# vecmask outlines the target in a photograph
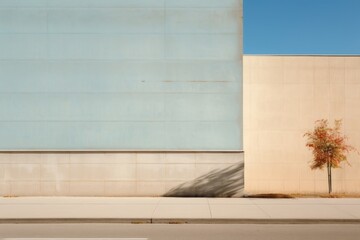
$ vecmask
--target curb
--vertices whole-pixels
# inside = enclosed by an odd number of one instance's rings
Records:
[[[360,224],[360,219],[182,219],[172,218],[174,219],[165,218],[161,219],[161,218],[156,219],[146,218],[17,218],[12,218],[10,219],[0,219],[0,224],[85,224],[89,223],[98,224]]]

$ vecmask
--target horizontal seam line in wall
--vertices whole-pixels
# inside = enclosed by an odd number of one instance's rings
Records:
[[[18,61],[29,62],[43,62],[47,63],[54,62],[54,63],[59,62],[70,62],[74,61],[83,63],[84,62],[100,62],[98,61],[105,62],[132,62],[130,63],[137,62],[141,62],[160,63],[164,64],[173,63],[179,63],[200,62],[210,62],[233,63],[231,64],[236,63],[244,61],[240,58],[235,60],[227,59],[221,60],[223,59],[167,59],[163,58],[159,59],[141,58],[137,58],[139,59],[0,59],[0,63],[1,61],[10,62]]]
[[[46,205],[50,206],[55,205],[59,206],[74,205],[85,205],[83,204],[94,206],[100,205],[98,206],[109,205],[119,205],[123,206],[136,205],[144,205],[145,203],[143,202],[132,202],[132,201],[121,203],[122,202],[116,203],[109,202],[103,203],[97,203],[89,202],[83,201],[85,202],[77,203],[48,203],[50,202],[42,203],[11,203],[13,204],[7,203],[0,203],[0,207],[2,205],[8,206],[7,205],[21,206],[22,205],[41,206]],[[155,203],[146,203],[147,207],[148,206],[152,206],[157,204]],[[123,238],[116,238],[119,239],[125,239]],[[57,196],[55,195],[50,195],[53,196]],[[168,204],[169,205],[172,203]],[[125,238],[128,239],[130,238]]]
[[[100,123],[98,122],[107,123],[132,123],[130,122],[140,123],[190,123],[196,122],[203,123],[225,123],[234,122],[238,120],[236,119],[232,119],[234,120],[224,120],[220,121],[216,120],[182,120],[184,121],[178,120],[173,120],[175,121],[167,120],[147,120],[149,121],[143,120],[113,120],[115,121],[107,120],[0,120],[0,124],[2,122],[8,122],[12,123],[12,122],[16,123],[31,122],[42,122],[40,123],[52,122],[56,123],[61,122],[65,122],[69,123],[74,122],[87,123]]]
[[[161,178],[163,179],[154,180],[148,179],[134,179],[136,178],[130,179],[108,180],[104,180],[104,178],[95,179],[68,179],[58,179],[58,181],[54,180],[29,179],[23,178],[25,179],[11,180],[5,180],[4,183],[16,183],[20,182],[35,183],[39,184],[44,183],[58,183],[56,182],[65,183],[85,183],[89,182],[96,183],[119,183],[123,182],[130,183],[137,183],[142,182],[140,183],[145,183],[152,182],[150,183],[158,182],[160,183],[175,182],[191,180],[194,180],[194,178],[182,179],[166,179],[166,177]]]
[[[58,35],[63,36],[70,35],[87,36],[85,35],[101,36],[103,37],[108,35],[115,36],[131,36],[135,35],[142,36],[157,36],[162,37],[164,33],[164,31],[158,31],[160,32],[149,33],[145,33],[141,32],[137,33],[108,33],[104,32],[88,33],[80,33],[76,32],[74,33],[69,32],[59,33],[53,32],[55,33],[47,32],[22,32],[24,33],[18,32],[20,33],[12,32],[0,32],[0,36],[22,35],[32,35],[37,36],[37,35],[41,36],[46,35]],[[221,36],[228,35],[234,35],[239,36],[239,32],[206,32],[202,33],[198,32],[190,32],[176,33],[168,32],[167,30],[166,34],[167,36],[176,35],[205,35],[203,36],[212,35],[217,35]]]
[[[169,59],[163,58],[144,58],[116,59],[89,59],[85,58],[81,59],[77,58],[70,58],[66,59],[62,58],[63,59],[51,58],[11,58],[7,59],[0,59],[0,61],[59,61],[83,61],[130,61],[154,61],[152,62],[159,61],[190,61],[208,61],[219,62],[223,61],[228,62],[241,62],[241,58],[232,59],[228,58],[224,59],[212,58],[167,58]]]
[[[133,81],[131,82],[138,83],[147,83],[151,84],[160,83],[235,83],[239,81],[218,80],[194,80],[184,81],[170,80],[166,80],[160,79],[159,81],[155,81],[151,80],[150,81],[146,80],[141,80]],[[113,92],[120,92],[118,91],[103,91],[104,93]],[[91,93],[94,91],[82,91],[85,93]],[[121,83],[128,83],[130,82],[124,81],[118,81]],[[2,91],[2,93],[7,93],[7,91]],[[127,91],[122,91],[125,92]],[[240,79],[239,77],[238,79]],[[39,93],[41,93],[40,91]]]
[[[215,7],[217,6],[211,7],[202,7],[198,6],[198,7],[194,6],[184,7],[172,7],[168,6],[165,8],[164,6],[154,7],[129,7],[131,6],[125,7],[117,7],[115,6],[109,7],[59,7],[53,6],[55,7],[50,7],[44,6],[40,7],[32,7],[22,6],[18,7],[14,6],[2,6],[4,7],[0,7],[0,10],[4,9],[5,10],[13,9],[16,10],[27,9],[48,10],[66,10],[73,9],[77,10],[82,9],[80,10],[107,9],[111,10],[114,9],[125,9],[127,10],[132,9],[136,10],[141,9],[150,10],[177,9],[185,10],[194,9],[198,10],[200,9],[209,10],[207,9],[216,10],[234,10],[241,11],[244,9],[237,7]]]
[[[21,91],[13,92],[0,92],[0,94],[6,95],[27,94],[81,94],[93,94],[110,95],[125,94],[129,94],[133,95],[140,94],[144,95],[145,94],[149,95],[168,94],[170,95],[175,94],[224,94],[222,95],[231,94],[236,94],[241,93],[241,91],[232,89],[228,90],[230,91],[200,91],[202,92],[189,90],[187,91],[170,91],[172,90],[164,91],[128,91],[120,92],[122,91],[114,92],[108,92],[102,91],[94,92],[96,91],[89,92],[81,91],[83,92],[68,91],[64,91],[60,92],[56,91],[45,91],[41,92],[33,91],[34,92],[29,91],[25,92]],[[218,83],[216,84],[223,83],[241,83],[236,81],[231,81],[233,82],[186,82],[189,83]],[[175,83],[177,82],[173,82],[171,83]]]
[[[157,91],[149,92],[143,92],[139,91],[129,92],[69,92],[63,91],[65,92],[59,92],[47,91],[45,92],[0,92],[0,94],[6,95],[27,94],[64,94],[64,95],[68,94],[69,95],[74,94],[78,95],[79,94],[92,94],[99,95],[124,94],[128,94],[133,95],[140,94],[145,95],[143,94],[150,95],[155,95],[162,94],[166,95],[179,94],[210,94],[219,94],[224,95],[233,94],[237,94],[241,93],[240,91],[236,92],[231,91],[215,92],[210,92],[212,91],[206,92],[202,91],[202,92],[191,91],[177,92],[166,91],[156,92]],[[237,83],[235,81],[231,83]],[[212,82],[206,82],[209,83],[214,83]]]
[[[8,161],[0,162],[0,166],[2,164],[7,164],[12,163],[24,165],[36,165],[38,164],[49,165],[93,165],[104,164],[104,166],[109,165],[119,164],[124,165],[135,165],[139,164],[146,165],[156,165],[160,164],[171,165],[178,165],[207,164],[215,164],[213,165],[221,164],[219,165],[237,163],[239,162],[239,160],[227,161],[217,161],[213,162],[209,161],[185,162],[187,161],[181,162],[170,162],[166,161],[162,162],[155,162],[157,161],[151,162],[141,162],[143,161],[138,162],[137,163],[135,159],[133,162],[128,162],[125,160],[115,160],[108,162],[110,161],[103,160],[105,161],[91,162],[87,162],[87,160],[72,160],[69,162],[48,162],[45,160],[39,160],[30,162],[22,162],[10,160]]]
[[[223,153],[225,154],[242,153],[245,151],[241,150],[210,150],[191,150],[187,149],[183,150],[173,150],[175,149],[163,150],[157,149],[151,150],[149,149],[145,150],[137,149],[133,150],[127,149],[122,150],[116,149],[97,149],[91,150],[87,149],[48,149],[44,150],[38,149],[15,149],[17,150],[11,149],[0,149],[0,153],[18,154],[25,153],[31,153],[46,154],[51,153],[74,154],[80,154],[89,153],[93,154],[96,153],[100,154],[111,153],[135,153],[140,154],[149,153],[172,154],[190,153],[207,154]]]
[[[80,183],[87,182],[96,182],[111,183],[128,182],[132,183],[141,182],[178,182],[178,180],[184,180],[184,178],[180,179],[176,179],[172,178],[173,179],[168,179],[165,177],[161,178],[163,179],[154,180],[138,179],[133,178],[131,179],[118,179],[120,180],[114,179],[115,180],[102,178],[97,180],[91,179],[90,180],[86,179],[79,179],[81,180],[66,178],[68,179],[55,179],[51,180],[45,179],[30,179],[10,180],[6,180],[3,182],[7,183],[28,181],[32,183],[42,183],[40,182],[49,183],[55,183],[59,181],[59,182],[64,183],[73,183],[82,182]],[[189,177],[188,180],[193,180],[194,178]],[[276,205],[278,204],[273,204]]]
[[[165,94],[169,94],[173,95],[176,94],[183,95],[187,94],[202,95],[221,95],[236,94],[240,94],[243,92],[239,91],[232,91],[228,90],[230,91],[217,92],[209,91],[198,92],[194,91],[174,92],[169,91],[165,92],[93,92],[95,93],[87,92],[50,92],[52,91],[46,92],[40,92],[42,93],[36,92],[11,92],[1,93],[0,91],[0,95],[16,95],[35,94],[33,95],[40,94],[47,94],[51,95],[58,94],[66,95],[75,94],[79,95],[80,94],[88,94],[109,95],[114,94],[121,95],[128,94],[135,95],[139,94],[143,95],[148,94],[148,95],[155,94],[153,95]]]
[[[122,32],[91,32],[1,32],[0,30],[0,36],[3,35],[62,35],[60,36],[69,35],[77,35],[81,36],[86,35],[105,36],[109,35],[118,36],[125,35],[123,36],[130,35],[145,35],[162,36],[164,33],[164,31],[152,32],[127,32],[129,33]],[[165,35],[219,35],[221,36],[226,35],[239,35],[239,31],[225,32],[221,31],[215,32],[172,32],[168,30]]]

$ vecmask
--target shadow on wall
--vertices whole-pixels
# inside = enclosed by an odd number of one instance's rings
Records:
[[[244,163],[240,163],[223,169],[214,170],[192,181],[184,183],[172,189],[165,194],[164,197],[234,197],[239,196],[239,197],[243,194],[244,186]]]

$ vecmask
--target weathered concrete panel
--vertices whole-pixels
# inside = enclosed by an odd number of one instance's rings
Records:
[[[114,150],[121,146],[121,150],[138,150],[139,148],[146,149],[163,150],[170,142],[173,149],[198,149],[209,150],[224,149],[229,150],[234,148],[241,143],[241,139],[232,139],[234,134],[241,135],[242,131],[240,127],[237,123],[230,121],[217,122],[213,121],[201,122],[181,121],[177,122],[125,121],[121,122],[115,121],[103,122],[77,121],[79,122],[49,121],[28,121],[24,122],[20,121],[1,121],[0,126],[2,129],[2,138],[8,139],[2,143],[2,150],[24,150],[23,146],[27,146],[28,149],[35,150],[42,150],[42,146],[46,145],[46,149],[71,150],[79,150],[87,148],[105,150]],[[185,142],[183,139],[189,139]]]
[[[226,61],[190,61],[186,60],[182,61],[125,61],[121,60],[105,61],[100,61],[60,60],[56,61],[38,60],[40,61],[31,60],[25,61],[15,60],[13,61],[0,61],[0,71],[3,81],[0,81],[0,91],[4,93],[22,93],[26,92],[31,93],[47,93],[54,92],[59,93],[84,92],[101,93],[105,92],[120,93],[147,93],[174,92],[179,93],[194,92],[215,93],[240,92],[241,83],[237,79],[241,78],[242,72],[240,68],[235,71],[239,62]],[[120,74],[126,76],[119,81]]]
[[[0,7],[22,7],[26,8],[41,7],[48,7],[55,8],[53,7],[66,8],[132,8],[130,7],[140,8],[163,7],[164,3],[164,0],[100,0],[102,1],[96,0],[0,0]]]
[[[198,94],[194,93],[190,94],[184,94],[172,93],[164,94],[124,93],[120,94],[112,93],[40,93],[16,94],[12,93],[6,94],[4,93],[0,95],[0,118],[4,121],[26,121],[31,118],[34,121],[105,121],[169,121],[173,122],[180,121],[228,121],[237,120],[240,116],[235,112],[231,111],[233,105],[227,105],[227,102],[233,101],[237,101],[237,93],[229,94]],[[201,110],[191,105],[196,101],[198,106],[202,106]],[[117,106],[115,111],[113,107],[109,102]],[[43,98],[47,99],[46,103]]]
[[[226,60],[230,60],[237,61],[241,55],[242,49],[239,43],[241,40],[239,36],[234,34],[215,35],[205,34],[198,35],[186,34],[180,35],[169,35],[166,40],[166,57],[169,59],[191,59]]]
[[[123,8],[111,9],[108,8],[100,9],[95,8],[84,11],[85,10],[80,8],[70,9],[65,9],[52,9],[48,10],[48,33],[89,33],[130,34],[139,33],[143,34],[150,33],[164,33],[164,28],[163,26],[165,15],[163,8],[147,9],[146,8],[140,9],[121,9]]]
[[[54,34],[47,37],[48,50],[47,51],[49,59],[64,59],[69,60],[73,59],[90,60],[131,59],[161,59],[164,54],[164,38],[160,35],[112,35],[84,34],[64,34],[58,35]]]
[[[8,9],[0,8],[0,34],[9,33],[46,33],[47,29],[47,11],[43,9],[18,9],[12,8],[14,9]]]
[[[0,34],[0,60],[5,61],[5,60],[9,61],[16,60],[30,60],[47,59],[47,47],[48,43],[46,35],[22,34]],[[21,72],[21,69],[17,69],[17,71]],[[6,81],[8,79],[3,79]]]
[[[166,29],[167,33],[205,33],[203,34],[212,33],[226,33],[241,34],[242,24],[242,17],[241,12],[237,9],[232,8],[228,9],[224,8],[220,9],[216,8],[212,9],[211,8],[203,9],[199,8],[195,9],[179,9],[175,8],[173,9],[168,9],[166,12]]]
[[[221,0],[223,1],[215,0],[184,0],[180,1],[176,0],[165,0],[167,5],[167,6],[177,8],[175,7],[184,8],[202,8],[200,7],[209,8],[242,8],[242,1],[236,0]]]
[[[207,0],[185,1],[157,0],[0,0],[0,108],[0,130],[3,134],[0,140],[0,150],[92,149],[139,150],[242,150],[242,0]]]

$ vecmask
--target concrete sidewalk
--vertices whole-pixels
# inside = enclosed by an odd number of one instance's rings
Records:
[[[333,223],[360,223],[360,199],[326,199],[322,198],[312,199],[254,199],[242,198],[234,199],[190,198],[100,198],[54,197],[50,198],[42,197],[25,197],[23,198],[0,198],[0,223],[87,223],[91,222],[98,223],[212,223]]]

